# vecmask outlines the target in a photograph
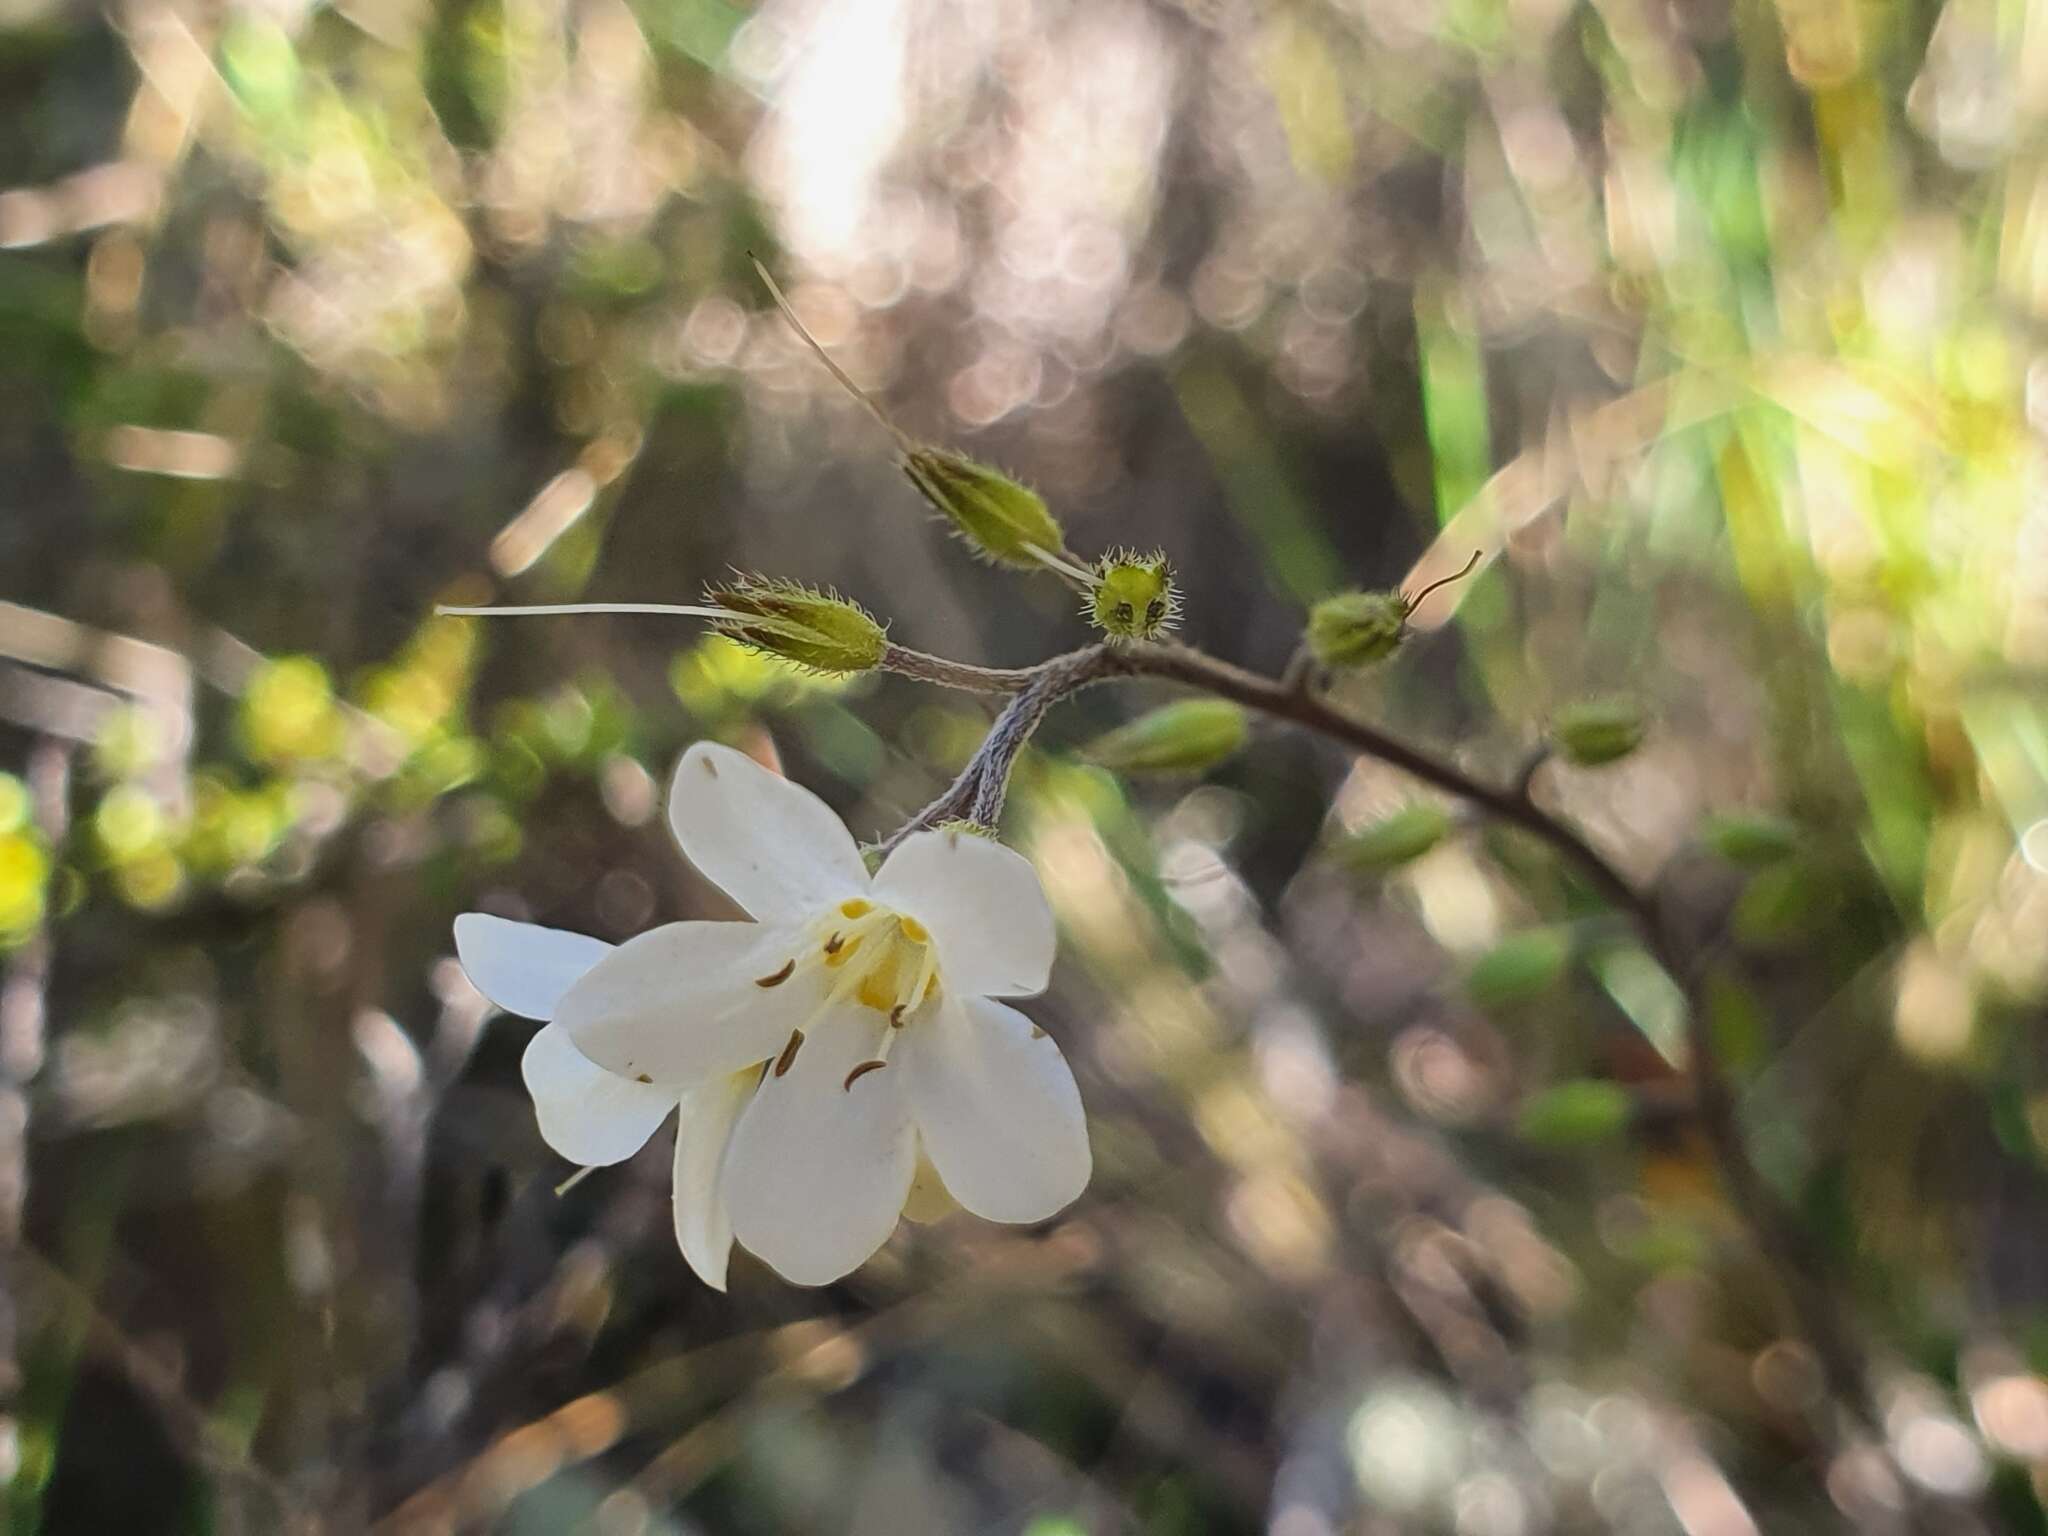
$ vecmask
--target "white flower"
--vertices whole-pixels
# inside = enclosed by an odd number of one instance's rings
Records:
[[[614,948],[589,937],[471,913],[456,920],[457,951],[473,983],[501,1009],[550,1022],[535,1035],[522,1064],[544,1138],[565,1157],[592,1166],[629,1158],[680,1103],[674,1193],[678,1244],[698,1275],[721,1290],[734,1238],[794,1283],[825,1284],[857,1268],[887,1240],[918,1183],[912,1214],[935,1198],[932,1177],[963,1207],[990,1220],[1027,1223],[1050,1217],[1084,1189],[1092,1166],[1080,1096],[1056,1044],[1024,1016],[996,999],[1030,996],[1046,987],[1054,951],[1054,921],[1030,862],[996,841],[951,829],[908,837],[870,878],[854,838],[821,799],[729,748],[700,742],[683,755],[670,795],[670,824],[685,855],[756,920],[667,924]]]

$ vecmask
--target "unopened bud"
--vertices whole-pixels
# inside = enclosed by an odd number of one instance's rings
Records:
[[[1410,603],[1399,591],[1355,591],[1326,598],[1311,608],[1305,638],[1311,654],[1319,665],[1329,669],[1352,668],[1375,664],[1392,655],[1406,637]]]
[[[906,452],[903,463],[906,475],[963,540],[991,562],[1026,569],[1036,569],[1064,551],[1064,536],[1041,496],[996,470],[960,455],[933,448],[918,448]]]
[[[1377,664],[1393,654],[1407,637],[1409,617],[1430,594],[1469,575],[1482,557],[1477,550],[1462,569],[1428,584],[1413,594],[1397,590],[1354,591],[1327,598],[1312,607],[1304,639],[1312,658],[1324,669],[1352,668]]]
[[[706,601],[727,615],[714,621],[714,628],[734,640],[816,672],[843,676],[870,671],[879,665],[887,647],[884,627],[861,606],[839,595],[785,580],[740,576],[730,583],[708,590]]]
[[[1349,867],[1364,873],[1382,873],[1414,861],[1435,847],[1451,829],[1452,822],[1449,813],[1437,805],[1415,804],[1403,808],[1353,834],[1339,846],[1339,856]]]
[[[1219,699],[1191,699],[1159,707],[1096,740],[1083,754],[1102,767],[1125,773],[1190,773],[1207,769],[1237,752],[1248,738],[1248,721],[1239,706]]]
[[[1639,746],[1647,728],[1641,709],[1633,701],[1617,698],[1584,700],[1560,710],[1552,719],[1550,735],[1566,759],[1581,766],[1601,766],[1627,756]]]
[[[1087,599],[1087,614],[1096,628],[1113,639],[1153,640],[1175,626],[1180,607],[1172,570],[1162,551],[1142,555],[1130,550],[1116,550],[1096,563],[1093,588]]]

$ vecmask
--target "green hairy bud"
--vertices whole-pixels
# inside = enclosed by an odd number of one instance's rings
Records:
[[[1248,739],[1248,722],[1242,709],[1226,701],[1201,697],[1162,706],[1097,739],[1083,754],[1104,768],[1126,773],[1190,773],[1207,769],[1237,752]]]
[[[1101,558],[1094,569],[1094,586],[1085,605],[1091,624],[1110,638],[1121,640],[1153,640],[1174,628],[1180,607],[1172,570],[1162,551],[1141,555],[1129,550],[1116,550]]]
[[[1482,554],[1476,550],[1463,569],[1432,582],[1413,594],[1398,590],[1352,591],[1327,598],[1312,606],[1304,639],[1310,656],[1325,671],[1374,665],[1392,655],[1408,636],[1408,620],[1423,600],[1438,589],[1463,579],[1477,566]]]
[[[797,582],[741,575],[729,583],[707,590],[706,601],[727,615],[714,621],[714,629],[751,647],[821,674],[846,675],[871,671],[881,663],[887,645],[884,627],[862,607],[834,592],[817,590]]]
[[[1407,619],[1413,605],[1398,591],[1356,591],[1333,596],[1315,604],[1310,612],[1305,639],[1315,661],[1328,670],[1373,665],[1394,654],[1407,635]]]
[[[1647,726],[1640,707],[1631,700],[1612,698],[1581,701],[1562,709],[1552,718],[1550,735],[1560,751],[1570,761],[1581,766],[1601,766],[1627,756],[1641,744]]]
[[[907,450],[903,462],[905,474],[959,536],[984,557],[996,563],[1024,569],[1036,569],[1064,550],[1064,536],[1041,496],[996,470],[945,450],[926,447]]]

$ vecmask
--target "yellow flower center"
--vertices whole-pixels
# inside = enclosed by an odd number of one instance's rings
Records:
[[[820,964],[828,980],[816,1011],[796,1030],[771,1069],[778,1078],[791,1068],[807,1030],[837,1006],[850,1001],[885,1015],[891,1027],[881,1041],[879,1057],[859,1064],[847,1080],[848,1091],[860,1076],[885,1065],[896,1030],[906,1024],[913,1013],[940,991],[936,954],[928,930],[913,918],[856,898],[844,901],[815,924],[802,952],[776,971],[755,981],[762,988],[781,986],[809,964]]]

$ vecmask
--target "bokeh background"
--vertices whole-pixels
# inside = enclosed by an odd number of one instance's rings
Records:
[[[1763,1533],[1893,1529],[1916,1500],[1958,1530],[2048,1531],[2048,1055],[2048,6],[2035,0],[667,0],[0,0],[0,1523],[10,1532],[1153,1533]],[[664,619],[436,620],[435,602],[689,599],[731,565],[840,586],[923,649],[1015,666],[1087,639],[1064,588],[977,566],[924,516],[879,430],[797,344],[749,271],[749,251],[779,271],[811,329],[911,432],[1003,463],[1045,490],[1081,552],[1160,544],[1178,564],[1193,643],[1277,670],[1315,597],[1488,557],[1456,611],[1340,695],[1360,711],[1505,782],[1563,703],[1623,691],[1653,720],[1644,748],[1612,769],[1546,768],[1537,793],[1647,884],[1711,963],[1712,1026],[1765,1177],[1798,1211],[1871,1355],[1883,1443],[1848,1436],[1693,1128],[1673,983],[1547,853],[1478,825],[1390,871],[1358,833],[1420,795],[1395,774],[1270,727],[1206,779],[1109,776],[1076,749],[1163,693],[1102,688],[1060,710],[1021,767],[1006,831],[1040,867],[1064,930],[1055,988],[1031,1008],[1077,1065],[1097,1151],[1091,1192],[1048,1228],[913,1227],[844,1284],[805,1292],[742,1259],[726,1296],[695,1282],[669,1234],[666,1141],[565,1193],[516,1076],[530,1024],[492,1015],[452,962],[451,917],[474,907],[607,936],[730,910],[673,852],[658,807],[681,745],[715,735],[776,761],[878,837],[927,800],[972,749],[988,708],[892,678],[828,686]]]

